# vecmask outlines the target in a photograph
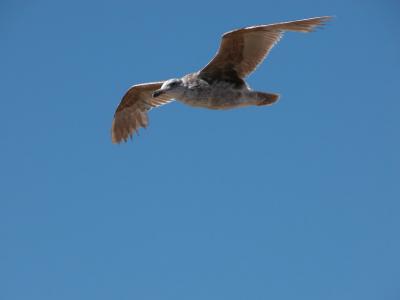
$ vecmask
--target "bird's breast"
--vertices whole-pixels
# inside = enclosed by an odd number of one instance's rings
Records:
[[[205,86],[196,86],[188,88],[181,99],[178,99],[182,102],[188,105],[196,107],[200,107],[212,109],[225,109],[233,107],[236,101],[242,97],[243,93],[242,89],[238,89],[230,84],[226,83],[221,83]]]

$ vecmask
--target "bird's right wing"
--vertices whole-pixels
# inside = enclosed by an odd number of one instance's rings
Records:
[[[155,90],[160,89],[164,81],[159,82],[145,83],[132,86],[123,97],[116,111],[113,119],[111,132],[112,136],[112,143],[120,143],[121,141],[125,141],[142,127],[147,127],[148,121],[147,113],[151,108],[160,106],[168,103],[174,100],[166,95],[162,95],[153,99],[152,94]]]
[[[284,31],[289,31],[310,32],[316,27],[322,25],[332,17],[325,16],[313,18],[287,22],[265,25],[253,26],[227,32],[222,37],[221,43],[217,53],[213,59],[201,70],[199,75],[204,78],[220,78],[229,79],[229,77],[244,78],[256,69],[257,66],[262,62],[273,47],[280,39]]]

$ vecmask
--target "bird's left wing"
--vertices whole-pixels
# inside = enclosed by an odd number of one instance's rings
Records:
[[[207,78],[219,78],[230,79],[230,77],[237,78],[244,78],[256,69],[257,66],[262,62],[274,45],[278,42],[285,31],[311,32],[316,27],[322,25],[332,17],[327,16],[319,17],[280,23],[248,27],[228,32],[223,35],[219,49],[215,56],[199,73],[200,77]]]
[[[147,113],[151,108],[160,106],[168,103],[174,100],[166,95],[162,95],[153,99],[152,94],[155,90],[160,89],[164,81],[159,82],[145,83],[132,86],[123,97],[116,111],[113,119],[111,132],[112,136],[112,143],[118,143],[125,141],[142,127],[145,128],[148,124],[148,120]]]

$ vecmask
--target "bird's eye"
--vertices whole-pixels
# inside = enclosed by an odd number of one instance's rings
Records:
[[[173,81],[168,85],[173,88],[178,86],[182,83],[178,80],[174,81]]]

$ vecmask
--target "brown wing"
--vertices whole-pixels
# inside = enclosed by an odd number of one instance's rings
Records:
[[[173,100],[165,95],[162,95],[156,98],[152,98],[152,93],[163,85],[163,81],[160,82],[156,82],[134,85],[129,89],[123,97],[115,113],[111,130],[113,143],[120,143],[121,141],[125,141],[142,127],[147,127],[148,121],[147,113],[151,108],[160,106],[170,102]]]
[[[280,39],[284,31],[289,31],[310,32],[317,26],[322,25],[332,17],[325,16],[288,22],[248,27],[228,32],[223,35],[219,50],[213,59],[208,63],[206,67],[201,70],[199,75],[205,78],[219,77],[220,78],[236,76],[240,78],[244,78],[256,69],[257,66],[262,62],[273,47]]]

